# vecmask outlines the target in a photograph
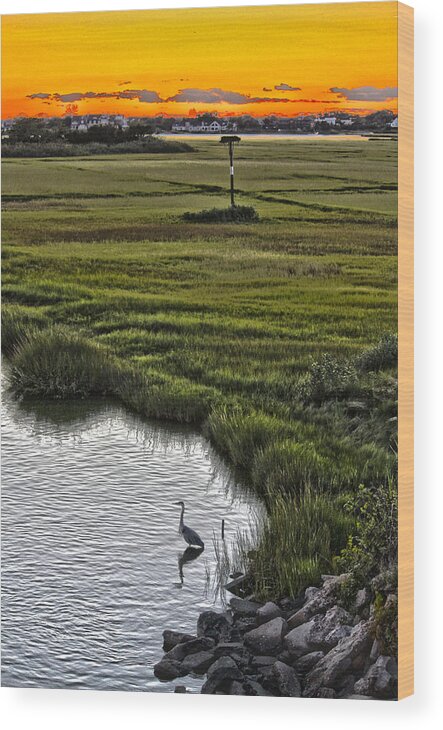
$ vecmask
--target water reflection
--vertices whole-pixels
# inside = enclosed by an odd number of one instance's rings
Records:
[[[207,577],[215,573],[216,559],[212,538],[224,518],[229,528],[227,539],[233,539],[238,529],[247,529],[256,503],[233,476],[205,439],[188,429],[144,421],[112,401],[48,402],[17,402],[6,392],[3,396],[2,449],[2,681],[5,686],[71,687],[171,691],[174,685],[158,683],[151,668],[162,654],[162,633],[165,628],[194,632],[199,611],[222,606],[222,598],[211,586]],[[206,544],[205,552],[182,546],[182,539],[177,533],[177,499],[184,499],[192,515],[192,523]],[[198,691],[201,680],[186,677],[187,687]],[[181,590],[170,589],[176,583]]]
[[[184,573],[183,568],[185,564],[192,562],[198,558],[204,552],[204,548],[199,548],[188,546],[181,555],[178,556],[178,564],[180,583],[175,585],[180,588],[184,585]]]

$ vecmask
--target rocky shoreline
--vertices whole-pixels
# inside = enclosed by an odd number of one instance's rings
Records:
[[[388,576],[379,576],[373,580],[371,586],[358,591],[347,609],[340,605],[340,590],[349,577],[344,574],[339,576],[323,576],[322,587],[309,587],[299,599],[283,599],[277,603],[269,602],[264,604],[248,599],[233,597],[227,610],[222,613],[206,611],[199,615],[196,636],[166,629],[163,633],[165,655],[154,667],[155,676],[162,681],[170,681],[190,674],[207,677],[200,692],[207,694],[364,699],[397,699],[397,663],[395,658],[385,653],[383,642],[377,635],[379,608],[396,610],[397,596]],[[186,685],[175,686],[175,692],[186,692]]]

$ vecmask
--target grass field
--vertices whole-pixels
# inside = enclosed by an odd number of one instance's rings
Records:
[[[227,150],[215,141],[195,140],[193,152],[179,154],[3,160],[3,298],[6,324],[4,338],[11,350],[21,346],[21,374],[42,346],[40,330],[50,326],[52,344],[57,333],[67,341],[73,332],[89,344],[110,351],[121,377],[115,389],[125,402],[148,415],[195,423],[203,427],[216,444],[270,502],[275,491],[296,494],[306,483],[341,504],[344,494],[356,489],[362,480],[375,482],[392,469],[395,440],[396,372],[392,360],[372,370],[361,366],[360,355],[397,330],[397,149],[395,140],[244,140],[236,150],[237,203],[255,207],[261,221],[249,224],[211,224],[183,222],[184,212],[229,205]],[[318,556],[306,556],[316,564],[309,573],[310,580],[325,566]],[[23,331],[40,335],[40,342],[23,341]],[[269,591],[289,590],[284,582],[279,587],[268,584]]]

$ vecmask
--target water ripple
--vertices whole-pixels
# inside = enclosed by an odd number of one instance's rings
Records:
[[[194,632],[199,610],[220,605],[220,598],[208,589],[207,575],[214,571],[213,531],[219,531],[222,518],[226,520],[228,540],[239,528],[246,529],[255,502],[237,486],[206,440],[188,430],[145,422],[112,403],[36,403],[24,406],[3,394],[2,461],[2,682],[4,686],[41,687],[71,687],[116,690],[172,691],[173,685],[156,681],[152,667],[161,655],[161,632],[168,627]],[[183,565],[184,583],[179,575],[179,561],[185,546],[178,534],[178,509],[173,502],[182,499],[187,503],[187,521],[202,537],[207,548],[198,559]],[[197,692],[202,680],[185,678],[186,685]]]

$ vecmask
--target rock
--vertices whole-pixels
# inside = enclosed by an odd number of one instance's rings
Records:
[[[230,657],[226,656],[218,659],[209,669],[207,673],[209,679],[215,680],[216,679],[241,679],[241,673],[235,661]]]
[[[312,598],[300,609],[288,619],[288,625],[289,629],[295,628],[307,622],[315,615],[324,613],[336,603],[337,597],[337,593],[341,584],[348,578],[348,574],[343,574],[339,576],[328,577],[322,588],[314,594]]]
[[[199,615],[197,626],[197,633],[198,637],[208,637],[213,639],[217,643],[222,640],[226,640],[229,638],[230,624],[225,614],[220,614],[213,611],[205,611]]]
[[[242,642],[220,642],[215,648],[215,655],[217,659],[222,656],[241,656],[244,652],[244,647]]]
[[[164,657],[161,661],[154,665],[154,674],[158,679],[163,680],[172,680],[178,677],[186,675],[187,671],[183,668],[181,662],[170,659]]]
[[[365,676],[357,681],[354,686],[354,693],[358,695],[367,695],[375,697],[379,699],[393,699],[397,697],[397,687],[398,669],[397,664],[393,658],[381,655],[373,665],[369,669]]]
[[[287,625],[285,619],[278,617],[246,633],[244,637],[245,646],[254,654],[261,655],[273,655],[277,654],[281,651],[282,647],[283,638],[287,630]]]
[[[185,686],[183,685],[176,685],[174,689],[174,693],[187,693],[187,690]]]
[[[316,664],[324,657],[324,652],[322,651],[309,652],[311,653],[306,654],[297,660],[294,666],[297,672],[301,674],[305,674],[313,669]]]
[[[168,652],[178,644],[186,642],[197,638],[193,635],[177,631],[169,630],[164,630],[163,633],[163,651]]]
[[[249,618],[243,617],[245,618],[236,618],[234,630],[237,631],[240,638],[247,632],[251,630],[257,626],[255,617],[253,618]],[[230,637],[235,633],[231,630]]]
[[[274,663],[272,670],[272,681],[277,691],[278,695],[286,697],[301,697],[301,686],[297,676],[293,668],[282,662],[278,661]]]
[[[377,660],[381,653],[381,646],[380,641],[376,638],[373,643],[371,650],[369,659],[371,663],[373,663]]]
[[[248,679],[244,685],[246,694],[249,696],[272,696],[272,694],[268,691],[258,682],[252,679]]]
[[[182,663],[182,667],[187,673],[204,674],[215,661],[216,659],[213,651],[202,651],[190,655],[185,658]]]
[[[284,644],[285,648],[289,653],[292,659],[296,659],[304,654],[316,651],[328,651],[332,648],[337,645],[340,640],[351,634],[352,628],[349,623],[353,620],[349,613],[339,606],[335,606],[326,612],[325,617],[320,614],[315,616],[308,622],[296,627],[289,632],[285,638]]]
[[[236,680],[230,682],[230,684],[228,688],[227,694],[232,695],[246,695],[246,692],[244,687],[242,683]]]
[[[165,659],[181,662],[188,656],[196,653],[213,649],[215,643],[214,640],[209,637],[200,637],[198,638],[194,638],[186,642],[178,644],[162,658]]]
[[[336,697],[336,693],[334,689],[327,687],[323,687],[318,691],[316,696],[319,698],[331,699],[335,699]]]
[[[242,675],[235,661],[230,657],[222,657],[215,661],[207,672],[208,678],[201,690],[201,694],[214,694],[218,692],[226,694],[229,694],[230,685],[233,680],[242,680]]]
[[[398,584],[397,571],[394,569],[390,569],[381,573],[373,578],[371,582],[371,587],[374,593],[382,593],[386,595],[391,593],[395,594],[398,588]]]
[[[314,617],[316,618],[291,630],[284,638],[284,647],[293,659],[297,659],[305,654],[312,652],[313,647],[310,640],[311,632],[314,630],[318,617]]]
[[[275,662],[275,656],[253,656],[251,660],[251,666],[259,669],[268,666],[272,666]]]
[[[272,602],[267,602],[266,604],[258,609],[256,613],[257,623],[259,625],[266,623],[274,618],[281,617],[282,613],[280,608],[276,604]]]
[[[259,603],[236,597],[233,597],[230,601],[230,607],[234,614],[242,617],[251,618],[255,618],[257,611],[260,607]]]
[[[374,624],[372,621],[365,621],[354,627],[350,636],[343,639],[321,660],[307,676],[304,696],[311,697],[317,696],[318,690],[322,687],[330,687],[335,688],[343,678],[343,676],[351,670],[353,660],[361,654],[368,655],[373,642]]]
[[[320,589],[317,587],[310,587],[306,588],[304,596],[306,601],[310,601],[319,591]]]
[[[367,588],[363,588],[357,592],[354,603],[353,609],[355,613],[360,613],[365,607],[369,605],[371,596]]]

